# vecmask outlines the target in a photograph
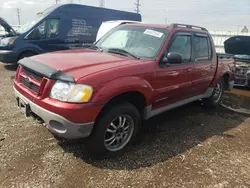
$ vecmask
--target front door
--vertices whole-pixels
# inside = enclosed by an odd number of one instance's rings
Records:
[[[28,42],[33,44],[37,46],[44,52],[50,52],[64,49],[63,44],[63,40],[60,40],[60,32],[59,34],[60,28],[59,29],[60,23],[60,19],[55,18],[51,18],[44,21],[31,32],[27,37]]]
[[[178,64],[171,64],[171,62],[166,66],[160,66],[156,72],[155,85],[154,83],[155,89],[155,94],[153,108],[157,108],[163,106],[175,103],[190,97],[193,95],[192,90],[193,71],[192,40],[192,33],[177,33],[170,42],[166,51],[166,54],[172,52],[180,54],[182,57],[182,63]]]

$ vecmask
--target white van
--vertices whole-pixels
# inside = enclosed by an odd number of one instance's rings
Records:
[[[97,34],[96,41],[97,41],[108,32],[115,27],[122,24],[131,23],[142,23],[142,22],[127,20],[116,20],[112,21],[107,21],[102,23],[99,29]]]

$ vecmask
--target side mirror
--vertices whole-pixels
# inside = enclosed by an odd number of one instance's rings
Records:
[[[182,62],[182,56],[180,54],[171,52],[169,53],[168,53],[166,57],[163,58],[167,58],[168,63],[171,64],[181,64]]]

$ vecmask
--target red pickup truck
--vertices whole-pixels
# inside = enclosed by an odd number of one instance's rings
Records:
[[[215,106],[220,104],[224,90],[231,90],[234,84],[235,60],[229,56],[222,57],[217,55],[211,37],[206,29],[195,26],[179,24],[173,24],[169,26],[144,24],[125,24],[114,28],[105,35],[89,49],[62,51],[35,56],[20,60],[14,83],[14,90],[19,106],[27,116],[35,114],[41,118],[48,129],[57,136],[72,139],[88,137],[86,145],[87,150],[96,156],[112,156],[124,151],[127,145],[133,141],[141,125],[142,120],[146,120],[158,114],[200,99],[205,106]]]

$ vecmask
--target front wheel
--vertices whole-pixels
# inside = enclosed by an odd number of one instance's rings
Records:
[[[129,103],[121,103],[113,106],[104,113],[95,126],[93,133],[87,141],[85,146],[88,152],[96,157],[101,158],[110,157],[115,156],[125,151],[128,145],[134,140],[137,133],[139,129],[140,123],[140,115],[138,111],[135,106]]]
[[[30,57],[36,55],[36,54],[37,53],[28,51],[23,53],[22,53],[18,59],[18,61],[24,58]]]
[[[211,97],[204,99],[203,100],[203,104],[208,107],[213,107],[217,106],[221,104],[224,93],[224,88],[225,86],[224,81],[222,78],[216,85],[213,92]]]

